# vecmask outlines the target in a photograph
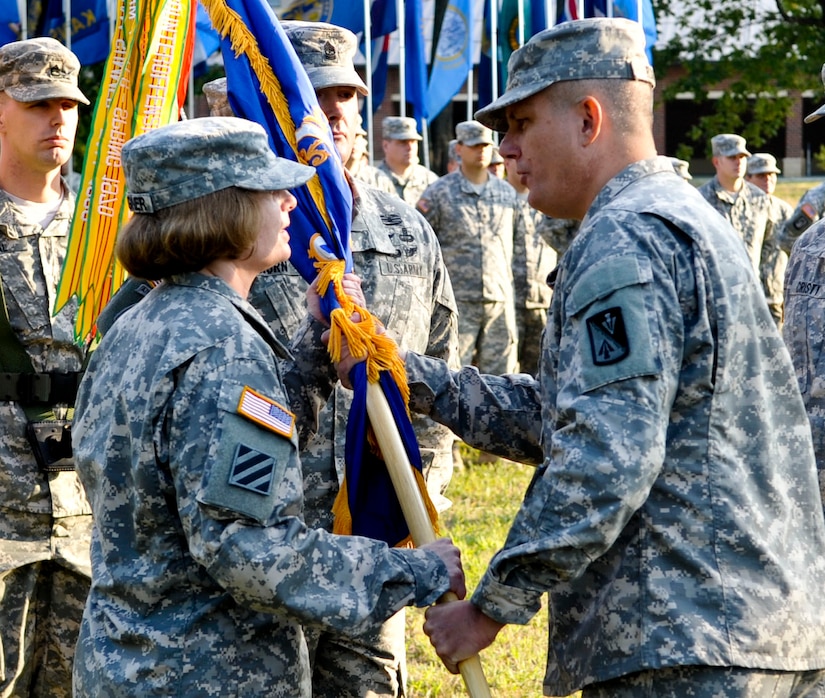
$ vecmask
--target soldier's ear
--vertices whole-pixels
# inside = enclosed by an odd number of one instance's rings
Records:
[[[583,98],[576,104],[577,116],[579,117],[580,131],[579,135],[583,146],[589,145],[597,139],[601,131],[603,122],[603,112],[602,107],[596,96],[588,95]]]

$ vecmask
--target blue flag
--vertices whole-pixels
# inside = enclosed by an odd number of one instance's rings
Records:
[[[427,102],[430,118],[435,118],[449,103],[465,82],[472,66],[472,18],[471,9],[472,5],[470,0],[457,0],[448,6],[443,18],[434,61],[429,80],[427,95]]]
[[[640,20],[639,15],[639,2],[635,0],[613,0],[613,16],[626,18],[634,21],[641,21],[646,39],[646,52],[648,59],[652,63],[652,50],[658,38],[657,29],[651,0],[642,0],[642,16]],[[607,3],[612,0],[585,0],[585,14],[589,17],[607,16]]]
[[[19,39],[20,21],[16,0],[8,0],[0,5],[0,46]]]
[[[71,30],[71,49],[77,56],[82,65],[88,65],[107,60],[109,53],[109,20],[106,0],[72,0],[70,24]],[[45,15],[38,31],[38,35],[50,36],[66,44],[66,24],[62,0],[49,0]],[[10,3],[15,0],[5,0]]]
[[[192,63],[195,77],[199,77],[205,73],[207,65],[206,64],[207,59],[220,49],[221,39],[217,31],[213,28],[207,12],[199,0],[197,7],[196,18],[196,38]]]
[[[319,22],[326,22],[347,28],[357,34],[364,31],[364,12],[363,3],[359,0],[350,0],[343,2],[329,2],[329,0],[295,0],[279,15],[286,20],[297,20]]]
[[[423,19],[422,0],[406,0],[405,5],[406,69],[405,76],[407,101],[411,103],[413,108],[413,116],[418,123],[419,131],[422,127],[422,121],[429,118],[427,98],[427,68],[424,53]]]
[[[225,63],[229,102],[235,114],[261,124],[268,132],[273,149],[279,156],[316,166],[316,175],[305,185],[293,191],[299,203],[290,215],[291,261],[306,280],[333,278],[353,269],[349,238],[352,210],[352,196],[327,121],[318,104],[312,85],[275,15],[265,0],[203,0],[213,25],[222,36],[222,51]],[[408,539],[409,531],[402,517],[397,515],[401,510],[385,467],[379,467],[377,454],[369,445],[366,406],[367,377],[383,387],[406,450],[422,487],[420,453],[406,411],[406,397],[393,373],[377,366],[386,365],[403,370],[394,342],[373,332],[372,318],[367,318],[368,345],[386,349],[379,362],[369,353],[367,362],[359,364],[350,376],[356,389],[348,426],[346,453],[346,481],[342,490],[351,520],[346,532],[356,532],[395,545]],[[360,329],[352,324],[340,298],[336,298],[332,285],[327,293],[319,284],[324,310],[332,321],[331,352],[337,330],[352,340]]]

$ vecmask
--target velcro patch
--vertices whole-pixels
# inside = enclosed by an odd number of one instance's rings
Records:
[[[619,363],[631,354],[621,307],[613,307],[593,314],[586,319],[592,355],[593,364],[597,366],[604,366]]]
[[[228,479],[229,484],[263,495],[268,495],[271,490],[275,465],[275,460],[272,456],[262,453],[243,444],[237,444]]]
[[[277,402],[258,393],[245,385],[238,405],[237,412],[258,424],[270,430],[289,438],[293,435],[295,415]]]

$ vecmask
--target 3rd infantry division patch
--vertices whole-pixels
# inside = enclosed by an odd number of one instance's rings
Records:
[[[614,307],[594,314],[586,319],[592,355],[593,365],[602,366],[618,363],[630,355],[630,348],[621,307]]]

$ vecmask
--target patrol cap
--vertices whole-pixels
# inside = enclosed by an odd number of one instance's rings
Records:
[[[472,120],[459,122],[455,128],[456,139],[458,143],[468,146],[474,146],[480,144],[485,144],[494,145],[493,135],[491,130],[478,121]]]
[[[382,122],[383,134],[383,139],[394,140],[423,140],[417,131],[415,119],[408,117],[390,116],[384,118]]]
[[[687,161],[674,157],[670,157],[669,159],[673,165],[674,171],[684,179],[687,180],[692,180],[692,177],[689,171],[689,164]]]
[[[0,47],[0,90],[5,92],[16,101],[27,103],[43,100],[65,98],[88,105],[89,101],[78,87],[78,76],[81,64],[75,54],[58,41],[49,37],[39,37],[30,39],[8,43]]]
[[[235,117],[203,117],[179,122],[148,131],[126,142],[123,147],[121,156],[127,184],[127,199],[130,209],[136,213],[151,213],[234,186],[252,191],[275,191],[289,189],[305,183],[316,172],[313,168],[276,156],[270,148],[266,132],[259,124]]]
[[[813,122],[825,116],[825,103],[815,111],[805,117],[804,122],[809,123]],[[820,77],[824,87],[825,85],[825,64],[823,64],[820,73]]]
[[[457,154],[456,147],[458,143],[457,139],[450,139],[448,146],[448,159],[453,161],[457,161],[460,159]]]
[[[777,166],[775,157],[768,153],[756,153],[748,158],[746,174],[751,175],[770,173],[778,174],[782,172]]]
[[[498,147],[494,146],[492,152],[492,154],[490,163],[491,165],[502,164],[504,163],[504,159],[501,155]]]
[[[281,24],[306,72],[315,91],[334,86],[352,86],[364,95],[368,94],[368,88],[354,68],[354,58],[357,48],[357,38],[350,30],[334,25],[321,22],[282,21]]]
[[[751,156],[751,154],[746,148],[746,142],[744,138],[736,134],[719,134],[711,138],[712,152],[713,156],[723,156],[727,157],[740,155]]]
[[[226,77],[221,77],[204,84],[202,89],[209,106],[211,116],[234,116],[228,100],[227,81]]]
[[[645,37],[640,23],[621,18],[590,18],[565,22],[538,33],[511,55],[508,64],[508,79],[505,92],[493,102],[475,113],[476,119],[493,129],[502,132],[507,131],[506,108],[531,96],[558,82],[589,79],[619,79],[643,81],[655,87],[655,77],[645,52]]]

